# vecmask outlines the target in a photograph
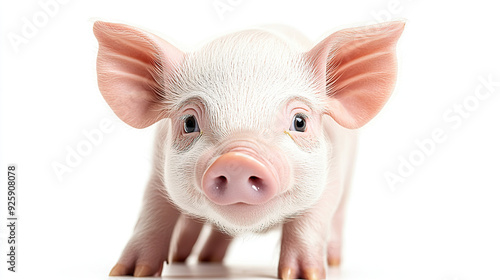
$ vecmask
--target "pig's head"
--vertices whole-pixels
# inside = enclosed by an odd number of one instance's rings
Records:
[[[329,169],[330,145],[324,133],[324,117],[330,117],[346,128],[359,128],[375,116],[389,98],[395,83],[396,69],[395,46],[405,24],[398,22],[344,30],[334,33],[309,50],[298,50],[278,36],[259,30],[244,31],[216,39],[195,52],[185,53],[155,35],[126,25],[95,22],[94,32],[99,42],[97,66],[99,87],[107,103],[123,121],[136,128],[144,128],[162,119],[166,119],[161,129],[167,130],[160,142],[163,164],[162,177],[169,199],[181,209],[193,215],[204,218],[231,233],[263,230],[307,209],[317,202],[327,184]]]

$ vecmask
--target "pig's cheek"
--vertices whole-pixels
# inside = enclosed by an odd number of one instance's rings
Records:
[[[197,190],[192,182],[194,181],[194,172],[193,168],[194,162],[193,158],[184,153],[179,154],[175,152],[167,156],[165,167],[165,187],[170,199],[179,209],[192,214],[199,215],[200,213],[200,209],[203,205],[200,200],[201,196],[201,192]]]
[[[291,131],[287,133],[288,135],[301,150],[309,153],[313,151],[318,149],[320,146],[320,142],[317,136],[312,133],[306,132],[295,132]]]
[[[328,158],[325,145],[321,139],[318,140],[317,149],[306,151],[298,146],[297,144],[289,139],[282,145],[286,148],[286,152],[288,155],[288,160],[291,164],[291,182],[292,184],[284,197],[288,202],[302,209],[306,209],[318,201],[324,191],[326,182],[327,174]]]
[[[170,168],[170,178],[175,178],[185,183],[188,182],[196,187],[199,186],[199,180],[197,178],[199,177],[198,164],[203,144],[201,140],[203,133],[196,133],[184,134],[178,133],[176,137],[174,137],[170,154],[166,156],[167,168]],[[173,181],[175,185],[180,181]]]
[[[201,187],[201,178],[208,162],[213,156],[213,151],[215,150],[211,144],[207,142],[206,135],[202,135],[201,138],[195,140],[189,149],[181,151],[170,147],[165,155],[165,185],[170,196],[173,202],[182,209],[190,213],[197,215],[205,215],[207,211],[207,201]]]

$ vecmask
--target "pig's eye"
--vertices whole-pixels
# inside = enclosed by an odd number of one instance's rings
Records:
[[[199,127],[195,117],[191,115],[191,116],[186,117],[184,120],[184,132],[187,133],[200,132]]]
[[[294,116],[292,125],[291,126],[290,130],[293,131],[301,132],[305,132],[306,128],[306,116],[302,114],[299,113]]]

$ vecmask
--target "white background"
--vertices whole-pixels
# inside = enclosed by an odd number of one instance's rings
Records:
[[[92,32],[92,21],[96,19],[128,23],[148,29],[162,36],[183,50],[193,49],[217,35],[254,26],[277,23],[293,26],[315,42],[337,29],[397,18],[407,18],[406,28],[398,45],[399,75],[396,90],[383,111],[363,129],[355,179],[348,211],[343,268],[329,272],[332,279],[426,279],[455,280],[500,278],[500,131],[500,86],[493,87],[489,97],[479,101],[473,96],[482,78],[500,82],[500,8],[491,1],[428,1],[423,0],[331,1],[213,1],[84,1],[68,0],[44,19],[42,5],[49,0],[1,1],[0,104],[1,149],[0,228],[0,279],[104,279],[129,238],[139,210],[143,190],[150,169],[151,147],[154,128],[139,130],[129,128],[115,117],[99,93],[96,82],[95,63],[97,44]],[[252,269],[271,264],[268,274],[273,278],[277,261],[277,234],[265,237],[247,237],[235,243],[226,259],[229,267],[248,265],[247,277],[262,275]],[[18,166],[18,273],[6,271],[6,167],[12,163]],[[69,149],[74,149],[85,140],[84,131],[96,130],[103,119],[111,121],[113,129],[74,167],[59,179],[53,169],[54,162],[65,164]],[[435,129],[443,129],[446,139],[423,158],[418,158],[419,149],[415,142],[430,137]],[[465,101],[470,110],[460,124],[444,120],[443,115]],[[40,26],[18,46],[10,42],[13,35],[21,36],[27,20]],[[411,175],[398,173],[402,158],[407,160],[413,155],[418,161]],[[407,176],[392,188],[383,176],[389,172]],[[234,7],[220,16],[213,3],[232,3]]]

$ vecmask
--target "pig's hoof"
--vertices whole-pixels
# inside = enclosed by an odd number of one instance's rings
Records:
[[[109,276],[119,276],[128,275],[129,273],[129,269],[124,265],[120,264],[116,264],[112,269],[110,273],[109,272]]]
[[[163,268],[163,264],[166,259],[166,252],[162,248],[163,243],[158,244],[154,243],[150,244],[142,244],[142,246],[138,246],[136,239],[132,238],[129,242],[117,263],[110,272],[108,276],[123,276],[128,275],[137,277],[154,276],[160,276]]]
[[[324,269],[320,269],[313,268],[309,269],[305,269],[304,272],[304,277],[305,279],[316,280],[321,279],[325,279],[325,277],[324,272],[322,274],[324,275],[320,276],[321,274],[320,270],[321,271],[322,270],[324,271]]]
[[[296,277],[296,271],[293,269],[289,267],[284,267],[279,271],[278,278],[280,278],[284,280],[295,279]]]
[[[341,260],[341,242],[339,241],[331,241],[328,243],[327,252],[327,262],[329,266],[333,266],[336,267],[340,266]]]
[[[327,260],[329,266],[336,267],[340,266],[341,261],[340,257],[329,257]]]
[[[118,263],[113,268],[109,274],[109,276],[123,276],[128,275],[136,277],[141,277],[152,276],[157,277],[161,275],[162,268],[162,264],[159,269],[154,270],[151,266],[145,265],[128,266]]]
[[[327,255],[321,254],[322,250],[311,250],[307,248],[298,249],[296,247],[289,251],[289,248],[281,248],[285,250],[281,255],[278,273],[278,277],[282,279],[298,279],[296,278],[313,280],[320,279],[325,279],[326,274],[324,261]]]
[[[279,272],[278,278],[280,278],[284,280],[296,279],[300,278],[301,279],[307,279],[312,280],[325,279],[325,274],[324,269],[314,268],[308,268],[302,269],[299,271],[293,268],[289,267],[283,267]]]

